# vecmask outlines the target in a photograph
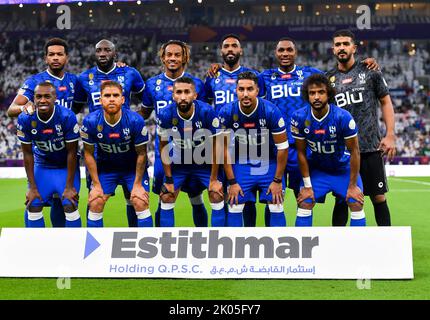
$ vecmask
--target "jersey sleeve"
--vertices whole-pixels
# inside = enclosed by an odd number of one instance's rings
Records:
[[[358,133],[358,129],[355,121],[350,113],[345,110],[341,109],[343,110],[343,114],[341,119],[342,123],[341,122],[342,133],[344,137],[345,140],[348,139],[355,137]]]
[[[33,102],[34,98],[34,90],[37,85],[37,81],[35,80],[33,76],[32,76],[28,78],[27,78],[24,83],[18,91],[18,95],[22,95],[26,97],[28,100]]]
[[[148,135],[148,130],[143,119],[140,115],[137,115],[133,130],[134,134],[134,140],[135,146],[140,146],[145,144],[149,142]]]
[[[170,124],[168,120],[167,111],[169,110],[165,109],[161,109],[159,113],[156,122],[157,120],[157,133],[160,137],[161,138],[167,138],[168,134],[168,130],[170,129]]]
[[[205,117],[206,124],[205,128],[209,129],[211,132],[213,137],[214,136],[219,134],[223,131],[220,130],[220,121],[215,111],[211,108],[210,108],[206,114]]]
[[[94,137],[92,133],[91,126],[88,116],[85,118],[84,118],[82,126],[80,130],[80,135],[82,139],[82,140],[85,144],[94,145],[96,142]]]
[[[133,79],[131,91],[133,93],[141,93],[143,92],[145,87],[145,83],[141,75],[138,70],[133,68],[132,71],[132,77]]]
[[[228,133],[229,133],[232,127],[231,118],[228,106],[225,106],[221,108],[218,113],[218,118],[220,122],[220,128],[223,132]]]
[[[214,95],[212,85],[212,78],[208,77],[207,77],[205,81],[204,86],[206,101],[208,102],[212,102],[214,98]]]
[[[198,100],[206,102],[207,100],[205,91],[205,87],[203,81],[199,79],[194,79],[195,81],[196,86],[197,98]]]
[[[70,143],[79,140],[79,135],[80,137],[79,131],[79,127],[75,114],[71,111],[69,112],[68,113],[68,117],[66,117],[65,122],[65,137],[66,143]]]
[[[31,139],[30,132],[28,129],[25,118],[27,116],[24,114],[20,114],[19,118],[18,116],[17,127],[17,136],[19,140],[22,144],[30,144],[32,143]]]
[[[286,132],[285,120],[284,119],[280,111],[277,107],[274,107],[270,115],[269,120],[269,126],[268,126],[272,134],[276,135],[279,134]]]
[[[372,78],[374,91],[379,100],[389,94],[389,91],[388,86],[384,78],[383,77],[381,72],[372,72]]]
[[[265,74],[261,73],[257,75],[259,91],[258,96],[260,97],[264,97],[266,95],[266,91],[264,79],[264,75]]]
[[[84,87],[84,80],[82,75],[80,75],[77,80],[76,83],[74,97],[74,102],[79,103],[86,103],[88,97]]]
[[[143,91],[142,102],[142,107],[145,108],[150,109],[154,109],[154,103],[151,91],[151,86],[149,82],[147,82],[145,86]]]
[[[295,139],[304,140],[305,138],[299,115],[298,111],[294,112],[291,118],[290,125],[290,130],[292,135]]]

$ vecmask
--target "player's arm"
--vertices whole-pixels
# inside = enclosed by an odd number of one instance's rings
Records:
[[[384,97],[380,98],[382,117],[386,127],[386,134],[384,138],[380,141],[379,149],[383,151],[388,157],[388,159],[392,159],[396,153],[395,140],[396,142],[395,130],[394,132],[395,122],[394,111],[390,95],[385,95]]]
[[[309,198],[315,201],[314,194],[312,187],[310,176],[309,167],[306,155],[306,140],[295,137],[295,143],[297,151],[298,161],[300,171],[303,178],[304,183],[304,187],[301,189],[299,194],[296,201],[300,204],[300,203]]]
[[[34,175],[34,157],[32,149],[32,143],[22,143],[22,148],[24,160],[24,165],[26,172],[29,186],[29,190],[27,191],[26,198],[26,202],[27,208],[32,202],[32,201],[38,198],[43,201],[38,191]]]
[[[135,149],[137,154],[136,167],[136,172],[134,184],[131,193],[130,200],[136,197],[143,201],[145,204],[149,204],[149,196],[148,194],[142,185],[142,182],[146,167],[147,158],[146,143],[135,146]]]
[[[86,103],[82,102],[73,101],[71,109],[75,114],[81,113],[84,108]]]
[[[273,201],[272,199],[273,204],[283,204],[282,181],[284,175],[284,171],[286,167],[288,158],[288,144],[287,135],[285,131],[282,132],[277,134],[272,133],[273,139],[275,144],[277,148],[277,165],[275,175],[272,182],[267,190],[267,194],[272,193]]]
[[[368,57],[361,61],[361,63],[365,64],[368,69],[371,70],[379,70],[379,66],[375,58],[371,57]]]
[[[7,113],[8,117],[16,117],[22,112],[26,113],[27,114],[32,114],[34,111],[33,103],[26,96],[19,94],[18,94],[8,108]]]
[[[92,181],[92,189],[91,189],[88,201],[90,202],[99,197],[103,198],[104,194],[100,181],[98,176],[97,165],[94,155],[94,145],[90,144],[84,142],[84,158],[87,169],[91,177]]]
[[[209,188],[209,192],[216,192],[219,196],[224,197],[223,191],[222,184],[218,179],[219,168],[219,164],[221,160],[217,152],[223,150],[223,145],[224,136],[222,132],[211,137],[212,149],[212,159],[211,172]]]
[[[150,117],[154,109],[151,108],[141,107],[139,111],[137,112],[144,118],[142,119],[148,120]]]
[[[222,67],[222,65],[218,63],[215,63],[211,64],[208,70],[206,75],[211,78],[215,78],[217,73]]]
[[[163,168],[165,174],[165,178],[166,182],[165,181],[164,185],[166,188],[168,193],[170,193],[174,194],[175,190],[174,191],[174,186],[171,167],[170,163],[169,150],[168,141],[166,138],[162,138],[160,134],[159,146],[160,152]]]
[[[348,201],[349,198],[352,198],[362,204],[364,203],[364,195],[360,189],[357,185],[357,181],[359,173],[360,167],[360,153],[359,148],[358,137],[356,134],[355,136],[345,139],[345,144],[347,148],[350,153],[350,179],[347,192],[346,200]]]
[[[77,167],[77,160],[78,140],[70,142],[66,142],[67,156],[67,176],[66,185],[62,197],[64,199],[68,199],[72,204],[76,206],[79,196],[74,186],[74,180],[75,174]]]

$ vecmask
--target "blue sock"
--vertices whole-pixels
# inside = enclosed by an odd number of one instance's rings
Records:
[[[256,206],[254,202],[246,202],[245,205],[243,213],[243,222],[245,227],[255,227],[256,225]]]
[[[207,211],[204,205],[205,204],[193,204],[192,207],[192,211],[194,223],[196,227],[207,227],[208,225],[208,216]]]
[[[232,209],[235,210],[232,212],[231,208],[233,207],[229,206],[229,211],[227,217],[227,226],[230,227],[242,227],[243,225],[243,205],[239,205],[239,207],[242,206],[242,208],[241,209],[237,208]],[[232,206],[235,207],[235,206],[236,205]]]
[[[271,213],[270,212],[268,205],[266,205],[265,208],[265,226],[268,227],[270,226]]]
[[[157,209],[155,213],[155,227],[160,227],[160,217],[161,205],[159,202]]]
[[[364,210],[360,210],[362,211],[351,212],[351,215],[350,226],[366,226],[366,222]]]
[[[129,204],[127,203],[126,207],[126,211],[128,223],[129,228],[130,227],[137,227],[138,225],[137,217],[136,212],[132,204],[131,203]],[[128,199],[127,201],[129,201]]]
[[[28,226],[29,228],[28,223],[28,215],[27,208],[24,212],[24,221],[26,229]]]
[[[174,208],[175,204],[173,203],[167,203],[161,202],[160,217],[160,227],[174,227]]]
[[[222,201],[218,203],[211,203],[212,210],[211,219],[211,226],[214,227],[224,227],[225,225],[225,216],[226,218],[224,207],[224,201]]]
[[[138,211],[136,214],[137,222],[137,226],[140,227],[153,227],[153,223],[152,216],[149,209],[147,209],[139,213]]]
[[[297,213],[295,225],[297,227],[311,227],[312,225],[312,218],[313,218],[312,214],[312,210],[308,209],[297,208]]]
[[[63,206],[60,198],[53,198],[52,200],[52,204],[50,210],[50,216],[51,222],[53,227],[65,227],[66,223],[66,220]]]
[[[265,206],[269,208],[270,212],[270,226],[273,227],[285,227],[286,225],[286,220],[284,212],[283,205],[281,204],[278,205],[272,204]]]
[[[40,212],[28,212],[28,227],[31,228],[44,228],[45,226],[44,218],[43,217],[43,213],[42,211]]]
[[[89,210],[88,214],[87,223],[87,227],[90,228],[98,228],[103,227],[103,218],[99,218],[103,216],[103,213],[96,214]]]

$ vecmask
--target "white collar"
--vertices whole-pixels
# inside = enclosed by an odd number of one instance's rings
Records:
[[[165,72],[164,75],[167,79],[168,79],[172,81],[174,81],[178,79],[179,78],[183,77],[183,76],[185,72],[184,70],[183,73],[181,75],[174,79],[167,76]]]
[[[295,64],[294,67],[291,71],[287,72],[290,73],[294,72],[297,66]],[[283,71],[278,67],[278,71],[283,74],[287,74],[287,73]]]
[[[103,111],[104,119],[105,123],[111,127],[114,127],[121,121],[123,113],[122,114],[122,109],[121,111],[121,115],[119,119],[116,123],[112,124],[107,121],[105,117],[105,113]]]
[[[52,114],[49,119],[45,121],[40,118],[39,115],[38,111],[36,112],[38,120],[42,122],[43,123],[47,124],[53,117],[55,113],[56,109],[56,105],[54,103],[54,109]]]
[[[51,77],[52,77],[61,81],[64,79],[65,75],[65,73],[64,73],[62,78],[60,78],[52,74],[49,70],[48,68],[46,71]]]
[[[221,69],[224,70],[226,72],[231,74],[237,71],[242,67],[239,65],[238,68],[234,69],[236,70],[230,71],[226,69],[224,68]]]
[[[329,115],[330,111],[330,104],[328,104],[328,110],[326,114],[320,119],[318,119],[318,118],[314,116],[313,111],[311,106],[311,112],[312,116],[316,121],[321,122]]]
[[[97,71],[104,74],[108,74],[115,70],[117,66],[116,67],[116,63],[114,63],[114,65],[112,69],[107,72],[105,72],[99,69],[98,65],[97,67]]]
[[[177,113],[179,117],[180,118],[185,121],[191,121],[193,119],[196,109],[194,102],[193,105],[193,112],[190,118],[188,119],[183,118],[180,114],[178,108],[176,108],[177,112]]]
[[[249,117],[255,113],[258,107],[259,103],[259,99],[257,97],[257,103],[255,109],[249,114],[244,113],[241,108],[240,103],[241,102],[238,102],[239,106],[239,109],[242,114],[247,117]]]

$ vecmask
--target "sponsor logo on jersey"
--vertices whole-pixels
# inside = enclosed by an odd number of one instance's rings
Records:
[[[168,91],[173,91],[173,86],[171,85],[170,84],[167,88]]]
[[[65,86],[61,86],[57,88],[59,89],[57,90],[62,91],[67,91],[67,87]]]
[[[325,134],[325,129],[318,129],[314,130],[314,133],[317,134],[323,134],[321,135]]]
[[[120,138],[120,134],[118,133],[109,133],[108,137],[111,138]]]
[[[251,128],[255,128],[255,123],[244,123],[244,128],[248,128],[246,129]]]
[[[46,129],[42,130],[42,133],[45,134],[52,134],[53,133],[53,129],[51,128]]]
[[[284,74],[280,77],[283,79],[289,79],[293,76],[289,73],[288,74]]]
[[[345,84],[352,83],[353,79],[351,78],[346,78],[342,80],[342,84]]]
[[[228,79],[227,80],[226,78],[225,83],[232,84],[236,83],[236,80],[231,78]]]

